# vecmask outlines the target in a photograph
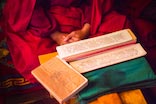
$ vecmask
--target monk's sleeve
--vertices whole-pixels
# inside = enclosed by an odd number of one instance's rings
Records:
[[[43,38],[41,37],[41,33],[46,33],[47,23],[45,24],[44,20],[47,21],[49,20],[42,18],[42,14],[41,17],[39,17],[43,19],[38,19],[36,15],[36,17],[37,19],[35,23],[38,23],[38,26],[37,25],[33,25],[32,20],[32,18],[35,19],[33,16],[34,10],[36,4],[36,0],[6,0],[3,11],[3,19],[2,23],[4,34],[6,35],[7,39],[7,43],[12,59],[14,65],[16,70],[29,81],[32,82],[37,82],[35,78],[31,75],[31,71],[38,66],[39,66],[38,56],[39,54],[43,54],[51,52],[53,47],[50,45],[51,39],[49,38]],[[39,22],[40,23],[42,24],[39,25]],[[39,21],[43,20],[42,21],[42,22]],[[30,23],[31,20],[31,25]],[[41,27],[41,31],[40,29]]]
[[[31,17],[32,15],[32,14],[35,4],[36,1],[35,0],[31,1],[33,0],[27,0],[23,1],[19,0],[6,0],[6,1],[3,11],[3,16],[5,24],[4,29],[9,32],[22,32],[26,31],[27,28]]]
[[[81,25],[82,23],[82,27],[85,23],[89,23],[90,25],[91,17],[91,10],[90,12],[91,8],[91,0],[87,0],[81,5],[81,9],[83,10],[82,20]]]
[[[92,1],[91,12],[91,34],[96,34],[99,27],[100,26],[103,19],[103,16],[107,15],[111,10],[112,9],[112,5],[114,1],[115,0],[90,0]],[[94,35],[90,36],[93,37],[94,37]]]
[[[57,26],[54,18],[50,19],[48,18],[48,14],[45,13],[45,11],[41,5],[35,0],[31,1],[33,0],[20,1],[20,0],[15,1],[11,0],[7,0],[6,3],[4,10],[4,17],[7,23],[6,26],[9,31],[14,32],[24,32],[28,31],[32,32],[32,34],[39,36],[46,36],[48,35],[55,30]]]
[[[29,27],[29,31],[30,31],[35,35],[43,37],[49,36],[52,32],[54,32],[58,30],[58,27],[56,21],[54,17],[49,16],[48,11],[47,7],[46,9],[41,3],[43,2],[38,2],[40,3],[37,2],[35,6],[35,8],[32,15]]]

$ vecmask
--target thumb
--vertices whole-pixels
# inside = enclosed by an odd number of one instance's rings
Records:
[[[68,41],[69,40],[73,37],[74,33],[75,32],[71,32],[71,33],[67,35],[64,39],[64,41]]]

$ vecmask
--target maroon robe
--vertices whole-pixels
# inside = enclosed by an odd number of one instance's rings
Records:
[[[29,81],[34,82],[36,82],[35,78],[32,76],[31,71],[38,66],[39,66],[39,62],[38,57],[39,55],[48,53],[56,51],[55,47],[58,45],[48,36],[53,32],[56,31],[66,32],[70,32],[74,30],[79,29],[82,27],[85,22],[89,22],[90,21],[84,18],[88,15],[85,15],[86,11],[84,10],[87,6],[88,9],[90,7],[88,6],[81,5],[81,7],[75,6],[75,2],[80,1],[78,0],[67,0],[59,5],[59,0],[52,0],[57,2],[55,2],[50,4],[52,6],[49,8],[44,8],[44,5],[40,5],[43,3],[38,2],[35,0],[28,0],[24,1],[18,0],[7,0],[3,11],[3,19],[2,24],[4,24],[3,28],[4,34],[5,34],[7,38],[7,42],[13,62],[17,71],[22,75]]]
[[[127,21],[126,16],[119,14],[113,9],[113,0],[92,0],[92,3],[88,2],[84,4],[78,5],[77,6],[78,0],[66,0],[66,2],[60,2],[60,5],[58,5],[60,0],[55,0],[51,3],[48,3],[50,6],[44,9],[45,5],[40,5],[41,3],[34,0],[7,0],[6,4],[3,11],[4,17],[4,24],[3,29],[5,34],[7,38],[7,42],[13,62],[17,71],[29,81],[32,82],[36,82],[35,78],[32,76],[31,71],[38,66],[39,66],[39,62],[38,57],[39,55],[48,53],[56,51],[56,47],[57,45],[49,36],[52,32],[57,31],[66,32],[70,32],[74,30],[81,29],[84,23],[89,22],[91,25],[90,37],[92,37],[115,31],[120,30],[129,26]]]
[[[114,0],[93,0],[92,6],[91,23],[91,33],[90,37],[93,37],[106,34],[112,32],[113,32],[126,28],[131,28],[131,25],[128,20],[126,16],[118,13],[115,9],[114,6]]]

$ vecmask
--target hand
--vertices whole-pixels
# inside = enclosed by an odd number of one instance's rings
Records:
[[[67,41],[64,41],[66,37],[68,34],[67,33],[55,32],[50,35],[50,36],[58,45],[62,45],[67,44]]]
[[[86,38],[89,33],[90,29],[90,24],[86,23],[87,24],[84,24],[83,28],[80,30],[73,31],[66,36],[64,40],[65,41],[68,43],[75,42],[85,38],[85,36]]]
[[[86,35],[82,32],[84,31],[78,30],[74,31],[73,31],[66,36],[64,40],[66,43],[70,43],[78,41],[84,38],[85,36]]]

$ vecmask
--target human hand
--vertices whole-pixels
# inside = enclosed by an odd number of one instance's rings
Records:
[[[62,45],[67,44],[67,40],[66,42],[65,39],[68,34],[66,33],[59,32],[56,32],[52,33],[50,37],[59,45]]]
[[[79,30],[73,31],[66,36],[64,40],[65,41],[68,43],[75,42],[85,38],[85,36],[86,38],[89,33],[90,29],[90,24],[86,23],[87,24],[84,24],[83,28]]]
[[[72,32],[68,34],[69,33],[55,32],[50,35],[50,37],[59,45],[63,45],[69,43],[75,42],[85,38],[89,33],[90,28],[90,24],[86,23],[87,24],[84,24],[83,28],[79,30],[73,31]]]
[[[77,31],[73,31],[67,35],[64,39],[64,40],[66,43],[70,43],[78,41],[84,38],[86,34],[81,30],[75,30]]]

